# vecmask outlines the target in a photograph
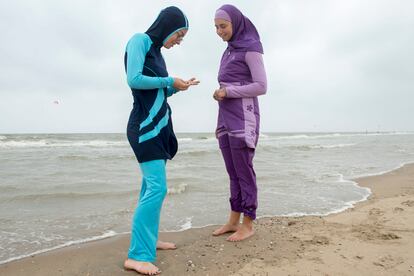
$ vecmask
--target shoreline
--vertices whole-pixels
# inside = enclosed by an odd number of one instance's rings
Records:
[[[414,163],[400,165],[395,169],[377,174],[344,181],[351,181],[362,187],[372,189],[368,199],[356,202],[344,210],[324,216],[314,215],[294,217],[290,216],[268,217],[260,217],[255,226],[257,230],[256,236],[240,243],[230,243],[225,241],[226,236],[215,238],[210,235],[215,225],[173,232],[160,232],[160,239],[171,240],[177,243],[179,249],[172,251],[159,251],[157,264],[162,270],[164,275],[250,275],[254,273],[258,275],[286,275],[304,275],[311,272],[338,275],[349,275],[343,263],[350,262],[348,257],[344,252],[344,242],[338,242],[336,237],[349,227],[350,233],[345,238],[357,249],[348,248],[349,252],[357,251],[359,245],[367,243],[376,247],[391,247],[407,238],[405,245],[414,246],[414,228],[408,224],[414,221],[413,211],[414,201]],[[117,234],[112,237],[68,246],[36,255],[0,264],[0,275],[24,275],[30,271],[30,275],[43,275],[51,273],[55,275],[137,275],[136,273],[124,271],[122,265],[129,243],[129,234]],[[414,271],[414,257],[403,255],[394,258],[395,250],[370,263],[372,267],[366,265],[367,270],[360,270],[361,275],[377,275],[385,272],[391,275],[405,275]],[[366,256],[358,254],[352,258],[351,266],[354,270],[356,265],[374,257],[372,252]],[[390,200],[394,203],[401,199],[407,199],[401,201],[399,206],[395,206],[389,210],[383,210]],[[394,220],[405,226],[405,230],[392,229],[395,224],[387,225]],[[329,255],[326,248],[335,247]],[[336,266],[326,265],[335,260]],[[397,215],[403,216],[406,222],[402,221]]]

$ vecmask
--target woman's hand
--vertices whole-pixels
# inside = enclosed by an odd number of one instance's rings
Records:
[[[193,78],[190,79],[186,82],[189,83],[191,85],[197,85],[201,82],[200,81],[193,77]]]
[[[216,90],[215,91],[213,95],[213,98],[218,101],[219,101],[223,100],[226,96],[227,94],[225,88],[221,88]]]
[[[185,81],[180,78],[174,78],[173,86],[176,90],[183,91],[188,89],[188,88],[191,84],[187,81]]]

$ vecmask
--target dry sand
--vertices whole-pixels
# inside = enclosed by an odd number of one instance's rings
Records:
[[[208,227],[176,233],[161,233],[161,239],[176,242],[179,249],[172,251],[159,251],[157,264],[163,271],[161,275],[285,275],[414,275],[414,163],[383,175],[363,178],[355,180],[362,186],[369,187],[374,194],[367,201],[360,203],[354,208],[338,214],[322,217],[283,218],[279,217],[258,219],[256,226],[256,235],[244,242],[232,243],[225,240],[226,236],[212,237],[211,233],[215,227]],[[129,242],[129,236],[125,235],[57,250],[1,265],[0,275],[91,275],[139,275],[134,272],[126,271],[122,268]]]

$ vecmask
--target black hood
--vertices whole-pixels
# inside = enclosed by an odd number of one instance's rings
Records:
[[[182,11],[176,7],[172,6],[166,8],[161,11],[157,18],[154,22],[145,33],[150,37],[156,47],[162,47],[164,40],[177,31],[181,29],[188,29],[189,25],[188,26],[188,21],[186,17]]]

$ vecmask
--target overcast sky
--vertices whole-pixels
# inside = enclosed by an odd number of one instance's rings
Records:
[[[182,45],[163,52],[170,75],[184,78],[197,77],[202,83],[198,86],[169,98],[176,132],[214,132],[218,105],[211,96],[217,86],[217,74],[220,57],[226,45],[215,33],[213,18],[216,9],[226,3],[234,4],[255,24],[261,36],[265,53],[264,57],[268,80],[268,94],[259,98],[261,110],[261,128],[262,132],[343,131],[414,131],[414,1],[382,0],[311,0],[253,1],[185,1],[106,1],[100,0],[42,1],[0,1],[0,133],[69,132],[124,132],[132,105],[132,95],[126,83],[123,65],[125,44],[134,33],[146,31],[162,8],[174,4],[184,11],[189,19],[190,29]]]

